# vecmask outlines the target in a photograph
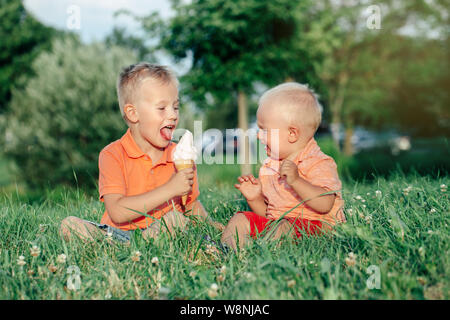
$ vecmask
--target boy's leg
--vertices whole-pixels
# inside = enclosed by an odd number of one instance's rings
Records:
[[[157,238],[161,231],[168,231],[173,234],[174,229],[177,228],[184,229],[189,220],[189,219],[185,217],[182,213],[174,211],[170,211],[163,216],[160,220],[155,220],[149,227],[142,231],[142,236],[143,234],[144,239]]]
[[[234,215],[230,220],[225,228],[221,238],[221,242],[231,247],[236,251],[237,249],[237,239],[239,239],[239,247],[241,248],[245,246],[248,242],[250,238],[250,222],[242,211]]]
[[[73,236],[77,236],[84,240],[93,240],[95,236],[103,232],[92,224],[84,220],[74,216],[70,216],[63,219],[61,223],[59,232],[62,237],[68,242]]]

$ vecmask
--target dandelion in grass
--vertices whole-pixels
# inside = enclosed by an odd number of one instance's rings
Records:
[[[218,294],[218,285],[216,283],[212,283],[209,289],[208,290],[208,296],[212,299],[216,298]]]
[[[139,251],[135,251],[135,253],[134,251],[131,257],[131,260],[135,262],[139,262],[140,260],[141,255],[142,255]]]
[[[17,261],[17,265],[22,266],[24,266],[26,264],[25,257],[21,255],[21,256],[18,257]]]
[[[61,254],[59,255],[58,255],[56,260],[57,262],[57,263],[61,264],[65,264],[66,262],[66,258],[67,258],[65,254]]]
[[[345,263],[348,265],[346,266],[352,267],[356,265],[356,254],[355,254],[352,252],[351,252],[347,255],[349,256],[345,258]]]
[[[154,257],[151,259],[151,263],[156,266],[160,265],[159,264],[159,260],[158,257]]]
[[[290,279],[292,280],[287,281],[287,284],[288,288],[293,288],[295,286],[296,282],[294,279]]]
[[[35,245],[34,244],[30,250],[30,252],[31,256],[35,257],[39,256],[40,252],[41,252],[39,247],[38,247]]]
[[[447,190],[447,185],[443,184],[441,184],[440,187],[441,192],[446,192]]]

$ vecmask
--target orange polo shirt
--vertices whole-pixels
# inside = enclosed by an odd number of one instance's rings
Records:
[[[106,194],[121,194],[125,196],[133,196],[148,192],[166,183],[176,171],[172,158],[172,154],[176,144],[172,143],[164,150],[164,154],[157,163],[153,163],[150,157],[141,150],[135,142],[129,128],[122,138],[113,142],[107,146],[100,152],[99,159],[99,187],[100,201],[104,201],[103,196]],[[168,212],[174,209],[183,212],[181,204],[181,197],[178,196],[157,207],[147,212],[146,215],[151,215],[153,219],[148,217],[142,216],[130,222],[115,224],[111,219],[107,211],[104,212],[101,223],[125,230],[133,230],[139,228],[146,228],[152,223],[154,219],[159,219]],[[197,198],[199,193],[197,178],[197,172],[195,167],[194,176],[194,183],[192,188],[192,192],[188,195],[187,204],[194,202]]]
[[[318,212],[309,207],[305,203],[300,205],[284,216],[288,218],[294,218],[298,217],[310,220],[318,220],[333,225],[337,222],[342,222],[346,220],[342,210],[344,202],[340,192],[342,185],[338,176],[336,163],[333,159],[322,152],[314,139],[311,139],[302,152],[298,155],[294,161],[297,164],[299,176],[313,185],[323,188],[328,191],[334,191],[336,195],[336,199],[332,208],[328,213],[324,214]],[[285,213],[299,204],[302,200],[300,196],[289,186],[284,178],[280,178],[280,167],[282,162],[269,158],[264,161],[259,173],[259,177],[262,187],[263,194],[268,204],[267,213],[272,214],[277,219]]]

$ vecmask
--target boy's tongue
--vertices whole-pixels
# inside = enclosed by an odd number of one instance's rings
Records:
[[[171,140],[172,138],[172,130],[166,127],[162,127],[164,128],[160,129],[160,132],[162,136],[165,140]]]

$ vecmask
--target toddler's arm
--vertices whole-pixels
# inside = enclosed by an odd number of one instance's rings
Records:
[[[112,221],[117,224],[132,221],[142,216],[139,212],[145,213],[155,208],[176,196],[188,194],[192,189],[194,174],[194,170],[190,168],[188,169],[181,170],[173,175],[169,181],[163,185],[153,190],[139,195],[129,196],[125,196],[122,194],[107,194],[103,196],[106,209]]]
[[[266,217],[267,204],[265,203],[260,182],[259,180],[252,175],[246,175],[238,177],[239,184],[235,184],[235,186],[243,195],[246,199],[249,206],[253,212],[263,217]]]
[[[320,213],[328,213],[332,209],[336,196],[333,194],[324,195],[320,196],[321,194],[328,193],[326,189],[313,185],[299,176],[298,171],[297,165],[293,162],[289,160],[284,160],[281,166],[280,171],[280,176],[286,178],[286,181],[302,199],[312,199],[305,202],[309,207],[316,211]]]

